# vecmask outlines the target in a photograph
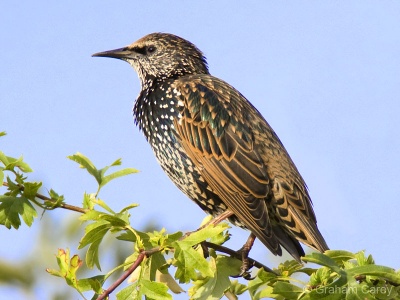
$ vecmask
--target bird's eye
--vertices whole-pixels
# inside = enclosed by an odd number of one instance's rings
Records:
[[[150,53],[151,53],[155,52],[156,48],[154,46],[150,46],[147,48],[147,52]]]

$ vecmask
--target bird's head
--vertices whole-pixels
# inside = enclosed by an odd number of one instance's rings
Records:
[[[164,79],[182,76],[188,74],[208,74],[207,62],[202,52],[194,45],[188,41],[175,35],[163,33],[153,33],[145,36],[132,44],[122,48],[93,54],[93,56],[100,57],[109,57],[124,60],[134,67],[138,74],[143,84],[149,79]]]

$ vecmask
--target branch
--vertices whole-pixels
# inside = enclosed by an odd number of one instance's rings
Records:
[[[224,246],[218,245],[210,242],[204,241],[201,243],[206,247],[214,249],[220,252],[228,254],[233,257],[239,259],[237,260],[242,260],[242,254],[239,252],[233,250]],[[255,260],[249,257],[248,259],[250,264],[250,266],[254,266],[258,268],[262,268],[266,271],[271,273],[276,274],[275,272],[266,266]]]
[[[129,269],[118,278],[108,289],[104,290],[102,294],[96,299],[98,300],[102,300],[106,298],[109,295],[121,284],[137,269],[143,261],[145,257],[149,257],[153,254],[161,251],[160,247],[156,247],[149,250],[141,250],[136,260],[135,261]]]
[[[38,193],[36,193],[35,197],[45,201],[48,201],[52,203],[56,204],[56,207],[64,208],[65,209],[82,213],[86,213],[88,210],[83,208],[67,204],[63,203],[56,203],[56,201],[51,198],[48,197]],[[22,191],[24,190],[24,186],[18,184],[19,189]],[[8,183],[4,182],[3,181],[3,186],[9,187]]]

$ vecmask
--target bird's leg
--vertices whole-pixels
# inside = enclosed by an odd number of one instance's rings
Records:
[[[215,225],[219,224],[219,223],[233,215],[233,212],[229,210],[227,210],[225,211],[214,218],[208,223],[205,225],[211,224]]]
[[[206,227],[211,224],[214,225],[220,224],[219,223],[233,215],[233,212],[229,210],[227,210],[217,216],[213,218],[205,224],[198,228],[196,231],[198,231]]]
[[[242,264],[241,269],[240,267],[241,273],[238,275],[246,279],[251,279],[251,274],[248,272],[251,267],[249,261],[248,256],[256,238],[256,236],[252,233],[251,233],[248,238],[246,242],[238,252],[240,252],[242,256]]]

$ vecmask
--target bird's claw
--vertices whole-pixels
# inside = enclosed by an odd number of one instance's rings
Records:
[[[241,271],[239,275],[241,277],[247,280],[251,280],[255,278],[253,277],[252,277],[250,272],[248,271],[254,266],[250,265],[250,263],[248,257],[243,257],[242,264],[240,270]]]
[[[245,244],[244,244],[242,248],[238,250],[238,253],[240,253],[242,257],[242,264],[240,270],[241,271],[239,275],[237,275],[237,277],[241,277],[245,279],[249,280],[253,279],[248,271],[253,267],[254,261],[251,265],[248,256],[251,249],[253,245],[255,239],[255,235],[251,233]]]
[[[238,253],[240,253],[242,257],[242,264],[240,268],[240,273],[237,275],[231,277],[237,278],[241,277],[247,280],[251,280],[255,278],[253,277],[251,277],[251,273],[249,271],[253,266],[253,264],[251,264],[249,259],[248,256],[250,249],[250,248],[245,245],[239,250],[238,249]]]
[[[231,276],[234,278],[243,278],[247,280],[252,280],[256,277],[252,277],[250,272],[248,271],[250,270],[252,266],[249,266],[248,261],[247,259],[247,264],[243,261],[242,265],[240,269],[240,273],[237,275]]]

